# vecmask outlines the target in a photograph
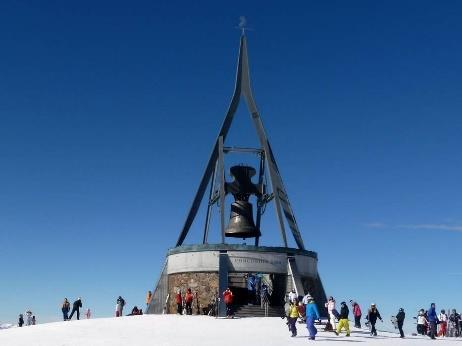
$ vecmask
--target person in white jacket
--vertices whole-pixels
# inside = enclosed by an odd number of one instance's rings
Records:
[[[289,301],[293,303],[295,300],[296,299],[298,298],[296,293],[295,289],[291,289],[293,290],[289,293]]]
[[[334,310],[336,310],[335,304],[336,304],[335,300],[331,295],[328,299],[328,302],[325,303],[325,307],[327,308],[329,316],[329,321],[334,331],[335,329],[336,331],[336,318],[334,314],[333,313]]]
[[[32,324],[32,313],[29,309],[26,313],[26,324],[27,326],[31,326]]]

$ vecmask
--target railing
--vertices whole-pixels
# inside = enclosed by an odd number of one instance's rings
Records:
[[[146,313],[151,314],[163,314],[168,312],[167,305],[168,307],[168,300],[169,296],[168,291],[168,287],[167,264],[167,260],[165,260],[163,268],[154,290],[151,301],[146,310]]]

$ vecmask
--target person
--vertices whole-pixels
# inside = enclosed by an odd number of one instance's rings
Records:
[[[317,329],[314,325],[314,321],[320,319],[320,315],[314,300],[312,296],[310,295],[307,300],[308,300],[308,305],[307,303],[305,312],[306,318],[306,323],[309,334],[309,339],[311,340],[315,340],[315,337],[317,333]]]
[[[185,296],[186,314],[188,315],[192,315],[192,304],[194,296],[191,290],[191,288],[188,288]]]
[[[339,318],[339,323],[336,330],[334,330],[335,334],[338,336],[344,327],[346,331],[346,336],[350,336],[349,322],[348,318],[349,312],[348,306],[347,306],[346,302],[341,302],[341,308]]]
[[[260,298],[261,308],[264,308],[265,304],[269,303],[269,296],[268,287],[267,285],[263,283],[261,287],[261,289],[260,293],[261,297]]]
[[[183,299],[181,294],[181,290],[179,288],[176,293],[175,300],[176,298],[177,310],[177,314],[182,315],[183,305]]]
[[[29,309],[27,312],[26,310],[26,325],[28,326],[32,325],[32,313]]]
[[[361,328],[361,318],[362,312],[358,303],[352,300],[350,300],[350,304],[352,305],[353,311],[353,315],[355,320],[355,324],[354,327],[357,328]]]
[[[329,320],[332,330],[336,331],[336,318],[334,314],[334,311],[336,311],[336,306],[335,308],[336,303],[334,298],[331,296],[329,296],[328,301],[329,302],[325,303],[325,307],[327,308],[329,316]]]
[[[297,307],[298,303],[298,299],[296,298],[293,302],[289,302],[289,313],[288,317],[289,323],[289,330],[292,332],[291,337],[295,337],[297,334],[296,322],[298,318],[298,309]]]
[[[76,313],[76,317],[78,321],[80,317],[80,309],[82,306],[82,301],[80,296],[76,301],[73,302],[73,307],[71,313],[69,317],[69,320],[71,320],[74,314],[75,313]]]
[[[456,309],[453,309],[452,312],[449,317],[449,336],[453,337],[460,336],[461,336],[460,330],[461,318],[459,314],[457,313]]]
[[[122,317],[123,313],[123,308],[125,304],[125,300],[120,296],[119,296],[116,302],[116,317]]]
[[[297,295],[295,289],[292,289],[290,293],[289,291],[289,300],[290,302],[294,302],[294,301],[297,297]]]
[[[372,303],[370,308],[368,311],[367,319],[371,326],[371,330],[370,334],[374,336],[377,336],[377,332],[375,326],[377,319],[380,319],[381,322],[383,322],[382,318],[375,304],[373,303]]]
[[[436,327],[437,329],[437,323],[439,323],[438,318],[436,312],[435,303],[432,303],[429,310],[428,309],[427,317],[429,325],[429,335],[431,339],[435,339],[437,332]]]
[[[24,321],[23,314],[19,314],[18,325],[20,327],[22,327],[24,325]]]
[[[31,319],[32,325],[36,325],[36,319],[35,315],[33,316],[32,317],[32,321]]]
[[[226,317],[228,318],[232,318],[233,316],[232,306],[233,302],[233,294],[229,287],[223,292],[223,297],[226,307]]]
[[[426,318],[424,309],[420,309],[418,314],[417,321],[417,334],[421,335],[425,335],[425,327],[427,324],[427,320]]]
[[[130,315],[139,315],[140,313],[140,308],[139,310],[137,306],[133,306],[135,307],[133,308]]]
[[[442,337],[446,336],[447,328],[447,324],[448,318],[446,314],[444,309],[443,308],[438,316],[438,320],[440,321],[439,328],[439,330],[437,336]]]
[[[405,313],[403,308],[400,308],[398,313],[396,316],[396,318],[398,329],[400,333],[400,338],[404,338],[403,325],[405,317]]]
[[[70,304],[67,298],[65,298],[63,303],[62,306],[63,320],[66,321],[67,321],[69,317],[68,316],[70,309]]]
[[[150,302],[151,304],[152,297],[152,293],[150,290],[147,292],[146,301],[146,306],[149,306]]]
[[[85,315],[87,319],[90,319],[91,317],[91,311],[88,307],[85,314]]]
[[[248,300],[248,304],[250,305],[254,305],[256,300],[256,295],[255,297],[256,291],[256,282],[255,277],[253,274],[249,274],[247,280]]]

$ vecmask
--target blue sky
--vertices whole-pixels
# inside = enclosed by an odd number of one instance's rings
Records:
[[[239,35],[235,28],[241,15],[248,17],[248,44],[254,93],[306,245],[319,254],[319,270],[327,292],[340,300],[354,298],[364,306],[374,301],[388,316],[402,306],[410,313],[435,301],[438,307],[462,307],[456,287],[462,285],[461,252],[462,229],[461,200],[462,90],[461,5],[454,1],[439,3],[432,1],[347,2],[339,1],[250,4],[245,1],[224,3],[210,2],[112,2],[9,1],[0,3],[0,266],[0,322],[15,321],[19,313],[31,308],[40,322],[59,319],[61,299],[81,296],[97,317],[113,315],[116,296],[123,295],[129,306],[143,304],[145,292],[154,286],[167,249],[175,244],[229,102],[233,90]],[[250,145],[257,142],[245,107],[240,107],[229,138],[233,145]],[[281,245],[273,212],[265,213],[263,245]],[[185,243],[199,242],[202,218],[198,219]]]

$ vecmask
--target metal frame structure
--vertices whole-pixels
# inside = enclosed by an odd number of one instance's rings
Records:
[[[252,93],[250,81],[246,36],[243,29],[241,37],[234,92],[227,112],[213,148],[204,173],[181,232],[177,241],[176,246],[182,245],[197,214],[209,184],[210,186],[206,219],[204,227],[203,243],[207,244],[212,206],[217,202],[220,210],[221,237],[222,243],[225,243],[225,228],[224,207],[225,195],[224,154],[232,152],[249,153],[255,153],[260,156],[258,179],[259,184],[263,186],[263,180],[266,173],[269,175],[272,193],[257,197],[256,228],[260,230],[261,217],[264,205],[270,201],[274,200],[276,214],[284,247],[288,247],[284,220],[286,220],[299,249],[304,250],[305,248],[289,199],[283,184],[281,176],[254,99]],[[260,144],[260,149],[248,148],[225,147],[224,143],[240,101],[242,95],[243,96],[255,127]],[[259,244],[258,236],[255,240],[255,246]]]

